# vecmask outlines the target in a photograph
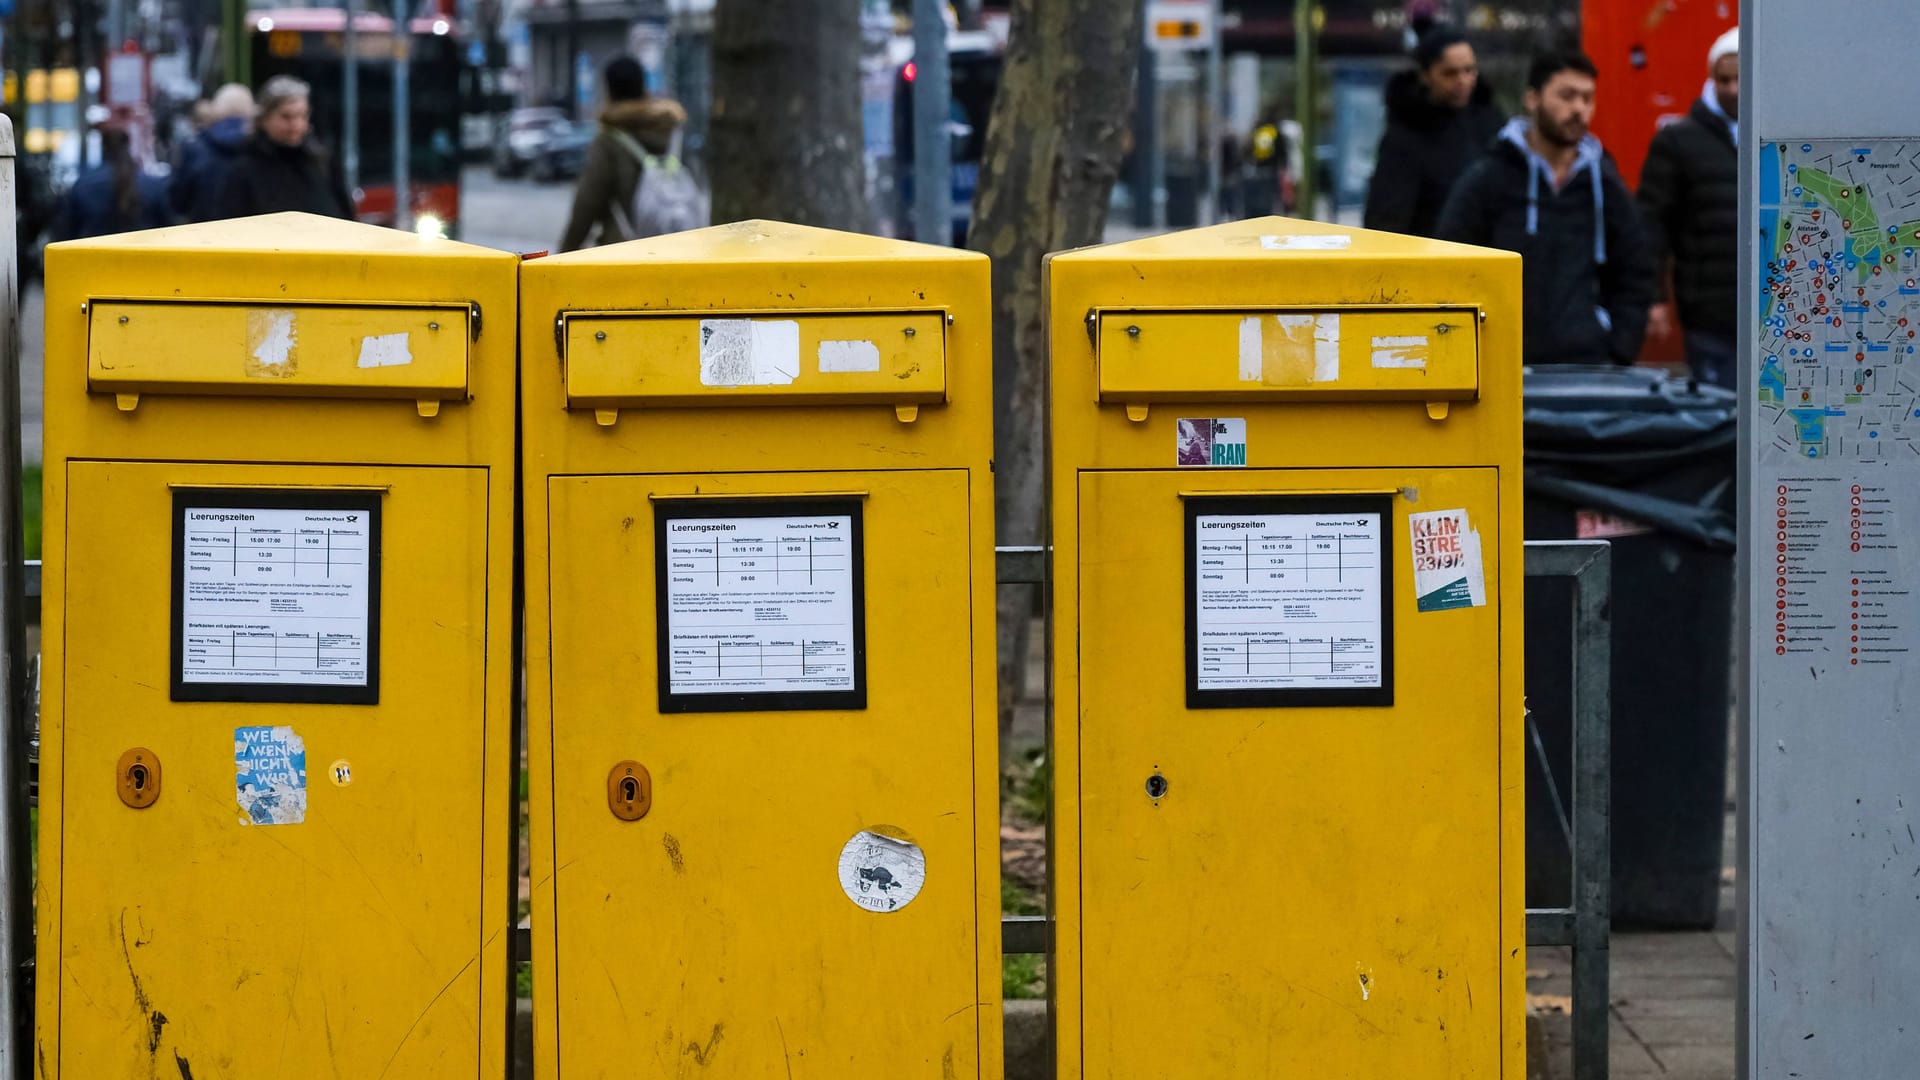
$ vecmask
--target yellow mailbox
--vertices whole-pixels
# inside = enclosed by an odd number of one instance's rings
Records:
[[[698,1075],[836,1080],[863,1075],[998,1077],[1001,1050],[988,260],[976,254],[756,220],[528,262],[522,272],[536,1064],[541,1076]]]
[[[1306,222],[1264,219],[1061,254],[1049,260],[1056,700],[1051,746],[1054,768],[1055,982],[1060,1076],[1478,1078],[1524,1076],[1522,843],[1520,263],[1515,255]]]
[[[509,639],[514,458],[515,256],[352,223],[288,214],[53,245],[46,256],[44,742],[40,774],[36,1076],[74,1080],[155,1076],[480,1077],[504,1075],[509,979],[512,797]]]

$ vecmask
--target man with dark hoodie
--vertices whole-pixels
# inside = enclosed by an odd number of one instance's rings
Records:
[[[212,221],[232,216],[223,200],[227,178],[240,154],[252,127],[255,109],[254,97],[245,85],[230,83],[220,87],[210,102],[206,126],[184,146],[172,174],[170,192],[174,211],[189,223]]]
[[[1384,92],[1387,120],[1367,198],[1363,222],[1366,228],[1433,237],[1441,209],[1455,181],[1500,129],[1503,119],[1492,103],[1491,89],[1479,79],[1474,49],[1457,29],[1435,25],[1422,34],[1412,52],[1416,68],[1393,75]]]
[[[1664,285],[1668,263],[1688,360],[1694,376],[1703,382],[1734,389],[1737,317],[1739,168],[1737,150],[1740,78],[1738,28],[1729,30],[1710,48],[1708,82],[1685,118],[1664,127],[1653,138],[1641,178],[1639,199],[1651,237],[1660,281]],[[1673,334],[1673,305],[1664,302],[1653,309],[1649,332],[1658,340]]]
[[[1526,364],[1631,364],[1639,353],[1656,287],[1646,238],[1632,198],[1610,158],[1589,131],[1597,80],[1595,65],[1582,54],[1571,52],[1538,56],[1529,67],[1524,116],[1508,123],[1490,149],[1463,174],[1442,210],[1437,238],[1515,251],[1523,255],[1524,354]]]
[[[624,225],[644,170],[639,150],[656,155],[668,152],[674,131],[686,121],[686,112],[676,101],[647,95],[645,69],[632,56],[619,56],[609,62],[603,75],[608,103],[600,118],[600,128],[591,142],[575,194],[570,217],[560,244],[560,251],[578,250],[591,242],[601,246],[629,239]]]

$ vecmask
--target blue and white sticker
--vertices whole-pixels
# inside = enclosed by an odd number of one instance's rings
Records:
[[[856,833],[843,848],[838,865],[841,887],[850,900],[867,911],[889,913],[904,907],[918,895],[925,883],[926,869],[924,852],[901,830],[887,826],[879,826]]]
[[[243,825],[282,825],[303,823],[307,804],[307,777],[306,754],[303,740],[288,726],[235,728],[236,795]]]

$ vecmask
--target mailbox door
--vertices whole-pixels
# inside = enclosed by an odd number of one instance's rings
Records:
[[[562,1076],[713,1075],[784,1078],[978,1074],[977,953],[967,474],[959,469],[853,474],[558,477],[549,481],[551,569],[558,1043]],[[837,699],[695,700],[689,705],[661,693],[662,670],[704,649],[708,623],[675,624],[671,649],[660,648],[662,588],[683,614],[731,605],[736,584],[755,598],[730,610],[741,645],[701,659],[707,674],[773,674],[772,643],[783,636],[833,642],[845,611],[805,615],[803,577],[786,594],[738,579],[767,571],[780,552],[700,546],[742,540],[817,513],[858,520],[864,553],[852,568],[863,584],[864,707]],[[651,779],[651,806],[635,820],[611,771],[630,761]],[[685,539],[701,551],[686,580],[666,584],[655,552]],[[807,647],[815,673],[845,657],[831,645]],[[829,676],[812,692],[841,695],[850,688]],[[696,681],[685,689],[711,695],[726,688]],[[919,867],[886,861],[909,850]]]
[[[59,984],[61,1077],[181,1075],[476,1077],[479,1067],[481,985],[482,821],[487,474],[479,468],[282,467],[74,462],[68,466],[65,596],[69,659],[66,672],[61,866],[61,928]],[[300,505],[366,501],[380,509],[375,626],[379,629],[377,703],[176,700],[169,593],[179,546],[171,532],[183,490],[192,501]],[[158,798],[136,810],[117,795],[122,755],[137,747],[157,761]],[[350,663],[350,642],[329,643],[326,664]],[[332,553],[337,569],[349,560],[344,538]],[[283,553],[262,551],[261,573]],[[307,781],[297,797],[297,767],[303,760]],[[285,686],[255,696],[297,696]],[[277,804],[256,801],[272,787]]]
[[[1486,606],[1417,611],[1408,514],[1460,508],[1484,537],[1486,589],[1497,587],[1494,469],[1388,471],[1086,472],[1080,477],[1080,723],[1085,1076],[1489,1077],[1500,1070],[1498,596],[1489,590]],[[1357,496],[1386,510],[1392,703],[1322,704],[1189,708],[1183,577],[1188,563],[1188,502],[1213,498],[1239,516],[1291,491],[1303,508]],[[1264,505],[1283,512],[1295,504],[1283,498]]]

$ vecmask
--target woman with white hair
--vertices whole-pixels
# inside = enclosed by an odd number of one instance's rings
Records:
[[[260,90],[254,128],[227,179],[222,200],[226,217],[297,211],[353,220],[354,205],[335,157],[310,140],[309,84],[291,76],[281,75],[269,79]]]
[[[230,83],[220,87],[206,107],[204,127],[184,147],[172,175],[171,200],[177,214],[189,222],[204,222],[231,216],[222,203],[227,180],[251,130],[255,107],[252,93],[245,85]]]

